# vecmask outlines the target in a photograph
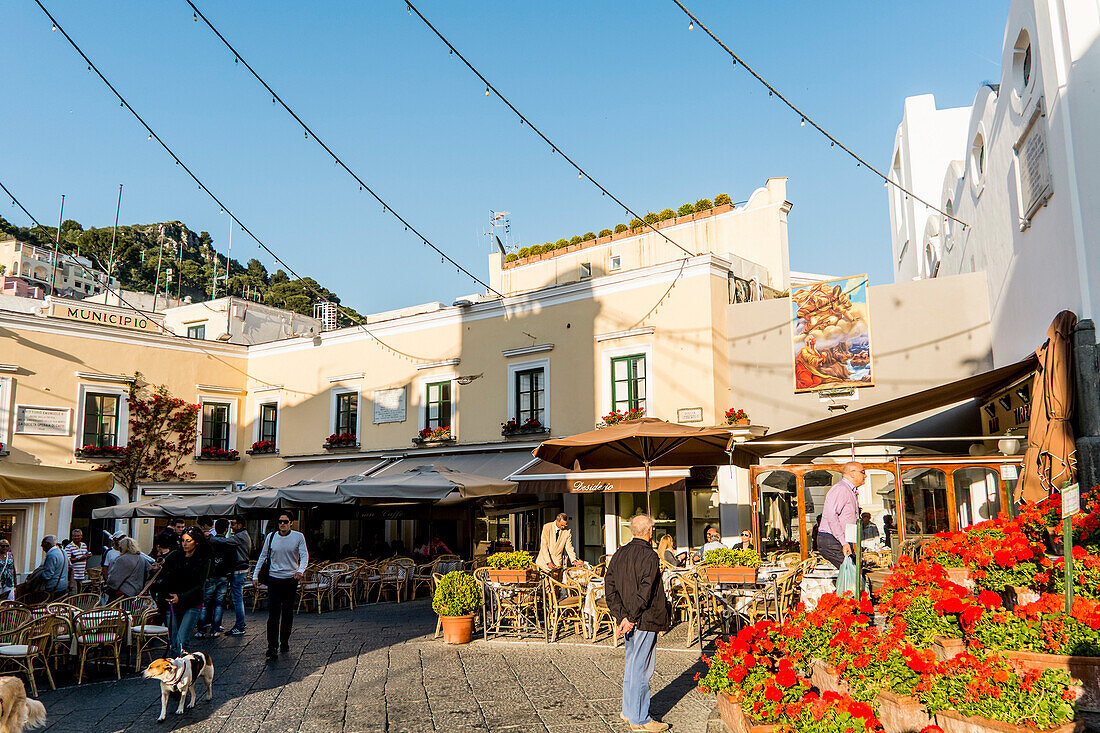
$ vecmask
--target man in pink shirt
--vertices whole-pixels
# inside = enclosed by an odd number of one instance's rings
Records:
[[[827,560],[839,569],[845,557],[853,552],[853,547],[847,540],[847,528],[856,526],[859,520],[858,499],[858,487],[864,483],[865,471],[861,463],[853,461],[844,464],[842,478],[827,492],[818,532],[818,552]]]

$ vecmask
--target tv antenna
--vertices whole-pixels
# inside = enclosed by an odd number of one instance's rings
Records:
[[[501,212],[489,210],[489,228],[485,235],[490,238],[490,251],[497,249],[504,253],[511,251],[514,247],[511,239],[509,212],[505,211]]]

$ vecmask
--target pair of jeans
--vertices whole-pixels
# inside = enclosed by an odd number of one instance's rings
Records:
[[[243,597],[243,588],[245,583],[251,581],[248,577],[247,570],[239,570],[234,572],[231,578],[230,593],[235,615],[235,623],[234,628],[244,631],[246,625],[245,612]]]
[[[285,650],[288,646],[289,638],[291,633],[295,603],[297,599],[297,592],[298,580],[293,577],[282,579],[271,577],[267,585],[268,616],[267,629],[268,651],[277,651],[280,645]]]
[[[622,714],[627,717],[630,725],[643,725],[651,720],[649,715],[650,697],[650,682],[655,666],[655,648],[657,632],[645,631],[636,628],[624,636],[625,660],[622,700]]]
[[[200,627],[208,628],[212,631],[221,629],[221,622],[224,611],[224,602],[230,583],[230,576],[209,577],[205,582],[204,591],[204,603],[205,611]]]
[[[190,651],[191,638],[197,624],[203,613],[203,607],[194,607],[183,610],[169,606],[169,626],[170,648],[174,659],[182,656],[184,650]]]

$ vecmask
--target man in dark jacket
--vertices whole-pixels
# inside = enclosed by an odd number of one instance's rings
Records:
[[[232,534],[229,539],[235,545],[237,552],[237,561],[231,580],[230,592],[235,614],[235,625],[226,633],[234,636],[243,634],[245,629],[245,612],[243,598],[243,585],[248,582],[247,575],[252,545],[251,539],[244,522],[240,517],[231,520]]]
[[[649,682],[654,670],[656,634],[667,629],[669,617],[668,607],[661,580],[658,557],[651,544],[654,522],[648,515],[639,515],[632,518],[630,525],[633,540],[613,554],[606,573],[605,592],[607,605],[618,624],[617,633],[625,638],[625,663],[621,716],[630,726],[631,731],[654,732],[669,730],[668,724],[654,720],[649,716],[650,694]]]

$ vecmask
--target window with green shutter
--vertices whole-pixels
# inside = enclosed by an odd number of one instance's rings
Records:
[[[524,426],[528,420],[537,420],[540,424],[545,425],[544,412],[545,388],[544,368],[536,368],[515,372],[515,398],[516,412],[515,419],[518,426]]]
[[[451,426],[451,381],[446,381],[435,383],[427,383],[426,388],[425,417],[425,427],[434,430]]]
[[[612,410],[623,412],[635,409],[646,411],[646,367],[644,354],[636,354],[611,359],[611,372]]]
[[[260,406],[259,440],[276,442],[278,408],[277,403],[267,403]]]
[[[335,431],[336,435],[348,434],[357,435],[357,412],[358,394],[353,392],[337,394]]]
[[[104,394],[87,392],[85,398],[81,446],[93,446],[99,448],[118,445],[120,395],[114,394]]]
[[[228,404],[218,403],[204,403],[202,411],[202,433],[201,448],[218,448],[224,450],[229,450],[230,423],[230,408]]]

